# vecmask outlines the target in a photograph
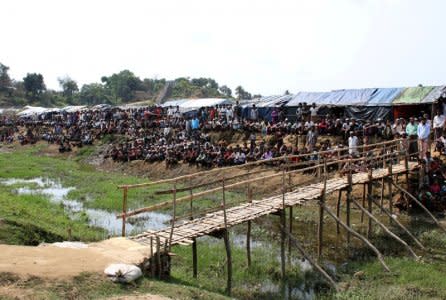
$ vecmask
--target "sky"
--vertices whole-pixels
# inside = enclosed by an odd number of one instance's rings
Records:
[[[130,0],[126,1],[108,0],[2,0],[1,5],[0,27],[1,31],[0,62],[10,67],[10,77],[20,80],[28,73],[42,73],[48,88],[59,89],[58,78],[69,76],[80,84],[100,82],[100,78],[127,69],[142,78],[210,77],[232,88],[241,85],[250,93],[266,95],[281,94],[288,90],[293,93],[300,91],[324,91],[347,88],[391,87],[446,84],[446,41],[442,21],[446,6],[446,1],[438,0],[253,0],[200,1],[196,0]]]

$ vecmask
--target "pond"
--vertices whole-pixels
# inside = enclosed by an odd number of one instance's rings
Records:
[[[82,201],[77,199],[69,199],[68,194],[77,188],[63,186],[60,181],[48,178],[40,177],[30,179],[11,179],[1,180],[0,184],[11,186],[13,191],[22,195],[44,195],[50,202],[62,205],[69,216],[73,219],[79,218],[83,213],[88,217],[88,221],[91,226],[99,227],[104,229],[112,236],[120,235],[122,228],[122,220],[116,218],[116,213],[104,210],[85,207],[84,202],[89,200]],[[142,232],[147,229],[157,230],[165,227],[170,219],[170,215],[154,212],[141,213],[137,218],[130,218],[126,223],[126,234],[137,234]]]

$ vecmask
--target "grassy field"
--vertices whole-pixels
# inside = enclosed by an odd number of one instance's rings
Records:
[[[337,268],[336,277],[344,291],[333,293],[318,275],[312,272],[303,273],[299,266],[297,252],[293,251],[292,258],[294,263],[287,267],[287,279],[285,284],[281,284],[280,275],[279,242],[276,216],[271,216],[253,225],[253,237],[256,241],[252,251],[252,266],[248,269],[243,240],[246,227],[238,226],[231,230],[233,265],[233,296],[242,299],[274,299],[287,298],[291,290],[292,298],[299,299],[304,295],[327,299],[446,299],[446,235],[428,224],[417,222],[407,224],[429,250],[425,252],[417,251],[421,258],[420,262],[409,258],[400,245],[393,242],[380,231],[376,231],[373,241],[384,254],[392,273],[388,274],[384,272],[373,254],[357,241],[348,258],[345,253],[345,239],[327,232],[324,254],[325,262],[336,261]],[[30,289],[36,292],[40,298],[69,299],[84,299],[126,294],[156,293],[180,299],[224,299],[226,280],[226,257],[223,240],[207,237],[198,240],[198,279],[192,279],[192,256],[190,247],[178,246],[171,250],[177,255],[172,258],[172,278],[166,282],[144,278],[134,285],[124,286],[113,284],[98,275],[85,274],[67,282],[48,282],[36,279],[26,281],[20,287],[24,292]],[[46,145],[41,144],[34,147],[20,147],[8,152],[0,152],[0,180],[10,178],[28,179],[38,177],[47,177],[60,180],[64,186],[77,188],[69,193],[69,198],[82,200],[85,207],[117,211],[121,210],[122,193],[115,185],[146,182],[147,179],[114,172],[101,172],[83,161],[95,149],[86,147],[77,155],[65,156],[56,154],[48,155]],[[50,242],[68,239],[67,228],[72,228],[73,239],[87,241],[97,240],[104,236],[103,230],[89,226],[86,219],[80,218],[73,220],[66,214],[62,206],[51,203],[42,195],[20,195],[13,192],[11,186],[0,185],[0,241],[4,243],[34,245],[43,241]],[[317,210],[306,208],[295,210],[296,227],[293,231],[308,251],[315,254]],[[169,195],[153,196],[153,190],[170,188],[164,185],[129,192],[129,209],[135,208],[169,199]],[[216,194],[198,203],[196,207],[208,207],[219,203],[221,195]],[[226,199],[230,202],[238,201],[241,195],[229,192]],[[187,204],[179,206],[179,214],[187,212],[188,208]],[[352,223],[361,229],[356,212]],[[335,223],[327,219],[325,228],[333,228]],[[1,274],[1,282],[7,282],[8,274]]]

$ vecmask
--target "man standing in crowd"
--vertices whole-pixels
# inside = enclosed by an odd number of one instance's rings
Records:
[[[408,137],[409,141],[409,155],[412,156],[417,152],[418,152],[416,140],[417,138],[417,129],[418,125],[413,121],[415,121],[413,117],[412,116],[409,120],[409,122],[406,126],[406,133]]]
[[[358,141],[359,143],[358,137],[357,137],[355,132],[354,131],[350,131],[350,135],[348,139],[349,154],[353,156],[358,154]]]
[[[255,105],[256,104],[253,104],[250,112],[250,119],[255,122],[256,121],[258,120],[258,110]]]
[[[431,127],[430,129],[430,124],[426,122],[426,118],[422,116],[421,122],[422,123],[418,124],[417,131],[418,141],[420,152],[419,158],[423,159],[426,157],[426,153],[428,150],[428,146],[430,133]]]
[[[442,136],[443,132],[443,128],[445,123],[445,116],[442,114],[441,114],[440,110],[437,110],[437,113],[433,120],[434,137],[435,141]]]

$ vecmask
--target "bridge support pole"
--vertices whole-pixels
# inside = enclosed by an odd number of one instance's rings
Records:
[[[336,208],[336,215],[339,219],[340,217],[341,202],[342,196],[342,189],[340,189],[338,193],[338,196]],[[336,224],[336,232],[339,236],[340,230],[340,226],[338,221]]]
[[[251,225],[251,221],[250,219],[247,223],[247,230],[246,243],[247,259],[247,263],[249,269],[251,266]],[[248,203],[252,203],[252,191],[250,187],[250,184],[248,183],[247,193],[248,199]]]
[[[229,296],[231,296],[232,284],[232,262],[231,249],[230,245],[228,228],[227,219],[226,208],[225,187],[225,180],[223,177],[222,184],[222,190],[223,194],[222,199],[223,208],[224,224],[225,227],[223,236],[227,258],[227,284],[226,291]]]
[[[386,264],[380,251],[366,238],[346,224],[336,217],[336,215],[324,204],[322,204],[322,205],[324,209],[328,214],[329,215],[341,224],[347,231],[355,236],[362,241],[375,252],[379,260],[383,267],[386,271],[390,272],[390,270]]]
[[[126,186],[123,191],[123,204],[122,211],[123,209],[122,224],[122,237],[125,237],[126,235],[126,222],[127,204],[127,197],[128,189]]]
[[[391,161],[388,167],[388,175],[389,173],[388,181],[389,205],[389,209],[391,215],[393,212],[393,193],[392,188],[393,176],[392,163]]]
[[[363,186],[362,195],[362,204],[365,208],[366,192],[366,185],[364,182]],[[362,224],[364,221],[364,212],[361,212],[361,217],[360,219]]]
[[[371,218],[372,212],[372,203],[371,199],[373,192],[373,183],[372,170],[370,165],[368,173],[367,194],[368,195],[367,199],[368,217],[368,223],[367,234],[367,238],[370,239],[372,232],[372,216]]]
[[[192,249],[193,267],[193,278],[197,278],[198,271],[197,264],[198,260],[197,259],[197,245],[196,240],[197,239],[193,238]]]
[[[349,164],[348,177],[347,197],[346,198],[346,224],[349,229],[350,227],[350,210],[351,202],[352,182],[352,176],[351,161],[349,161],[348,164]],[[351,231],[347,230],[347,246],[350,247],[350,232]],[[342,226],[342,224],[339,218],[338,224],[339,222]]]
[[[292,247],[291,242],[292,244],[291,236],[292,232],[293,220],[293,208],[291,205],[289,208],[289,227],[288,231],[290,235],[288,237],[288,264],[291,265],[291,255]]]
[[[286,229],[286,220],[285,199],[285,194],[286,190],[285,185],[285,168],[283,168],[282,173],[282,209],[280,213],[280,222],[282,227]],[[281,231],[281,242],[280,247],[281,247],[280,251],[281,255],[281,274],[282,278],[285,278],[286,269],[285,262],[286,264],[285,249],[285,244],[286,234],[282,229]]]

